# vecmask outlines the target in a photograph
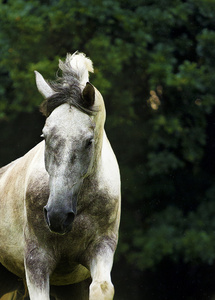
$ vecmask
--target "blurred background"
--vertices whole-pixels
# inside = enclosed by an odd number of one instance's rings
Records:
[[[86,53],[94,63],[95,72],[91,77],[91,81],[101,92],[105,101],[107,112],[106,130],[120,165],[122,181],[122,217],[119,242],[112,274],[113,281],[116,289],[116,300],[156,300],[189,299],[196,300],[215,299],[215,40],[215,0],[161,0],[157,1],[143,0],[34,0],[28,1],[22,0],[4,1],[0,5],[0,167],[22,155],[39,142],[42,128],[45,120],[38,108],[43,99],[35,87],[34,70],[41,72],[45,78],[55,80],[59,58],[64,59],[68,51],[72,53],[77,50]]]

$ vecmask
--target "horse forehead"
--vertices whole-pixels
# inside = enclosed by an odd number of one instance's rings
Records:
[[[45,126],[47,130],[57,134],[58,133],[68,136],[69,135],[75,136],[79,135],[83,135],[88,132],[92,127],[92,122],[89,116],[84,113],[73,107],[69,107],[68,105],[62,105],[54,110],[47,120]]]

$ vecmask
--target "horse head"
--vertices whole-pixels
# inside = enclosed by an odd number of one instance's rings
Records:
[[[88,71],[93,71],[92,66],[92,62],[82,54],[67,55],[65,63],[60,61],[59,67],[62,71],[62,77],[56,82],[49,83],[45,81],[41,74],[36,72],[36,81],[38,89],[46,99],[40,108],[47,118],[42,135],[45,140],[45,168],[49,175],[49,187],[50,191],[48,201],[44,208],[45,219],[51,231],[60,234],[64,234],[70,231],[77,212],[77,204],[78,196],[85,178],[91,174],[97,157],[101,142],[102,136],[102,128],[104,123],[105,113],[101,94],[88,81]]]

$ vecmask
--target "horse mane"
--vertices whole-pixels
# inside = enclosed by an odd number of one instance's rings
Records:
[[[93,65],[91,60],[86,57],[84,53],[78,53],[77,51],[73,54],[67,54],[65,62],[59,60],[59,68],[62,72],[62,77],[57,77],[56,81],[50,81],[48,82],[50,86],[54,92],[53,95],[45,99],[45,101],[40,105],[40,110],[47,118],[53,110],[62,104],[67,103],[71,106],[74,106],[80,110],[90,115],[95,113],[96,109],[92,107],[87,107],[85,102],[82,96],[82,91],[86,84],[89,80],[89,72],[93,72]]]

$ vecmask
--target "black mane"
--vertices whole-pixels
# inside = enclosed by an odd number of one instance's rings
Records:
[[[47,117],[51,114],[54,109],[63,104],[67,103],[71,106],[73,106],[86,113],[90,115],[94,114],[96,110],[92,107],[88,107],[82,96],[81,90],[79,86],[79,75],[73,71],[70,65],[68,59],[63,63],[61,60],[59,66],[62,71],[62,77],[57,77],[57,80],[54,82],[48,82],[50,86],[55,93],[51,96],[45,99],[45,101],[41,104],[40,109],[43,115]]]

